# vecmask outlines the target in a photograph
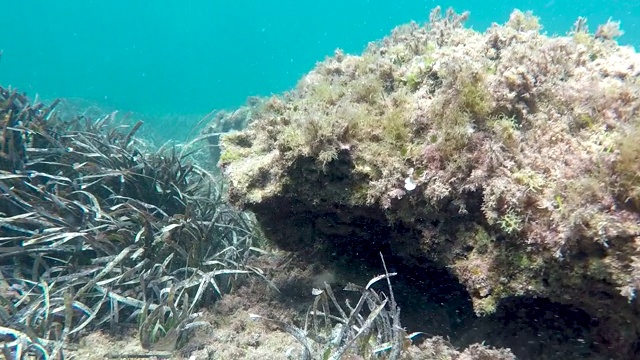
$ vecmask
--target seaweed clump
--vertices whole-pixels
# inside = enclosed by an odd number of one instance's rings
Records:
[[[640,56],[631,48],[617,45],[618,23],[609,22],[592,35],[581,18],[566,36],[541,35],[538,19],[530,13],[515,10],[506,24],[495,24],[482,33],[463,27],[468,14],[435,9],[425,26],[414,23],[398,27],[387,37],[371,44],[362,55],[348,55],[339,50],[305,75],[291,92],[265,100],[246,129],[223,136],[220,166],[230,182],[230,200],[254,213],[269,238],[283,248],[371,259],[379,251],[402,257],[407,264],[421,265],[425,270],[434,265],[449,271],[467,290],[477,316],[492,315],[504,300],[515,297],[542,298],[579,308],[592,315],[595,332],[593,347],[619,358],[637,357],[640,278],[640,210],[638,206],[638,110],[640,106]]]
[[[227,206],[220,185],[208,172],[190,161],[185,149],[170,148],[153,151],[134,136],[142,122],[128,126],[118,124],[115,113],[93,119],[81,116],[64,116],[55,111],[56,101],[49,106],[39,103],[31,105],[25,95],[0,87],[0,325],[0,353],[7,359],[21,359],[31,355],[41,358],[62,358],[68,342],[93,329],[116,329],[123,325],[136,325],[142,346],[158,356],[166,356],[182,344],[187,330],[204,323],[198,320],[197,310],[206,302],[217,299],[233,287],[240,275],[261,273],[259,269],[244,265],[253,246],[259,239],[250,217]]]

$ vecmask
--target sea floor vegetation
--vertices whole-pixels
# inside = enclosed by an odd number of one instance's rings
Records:
[[[143,123],[126,126],[117,122],[115,113],[95,118],[80,115],[62,116],[55,111],[56,102],[48,106],[38,103],[31,105],[26,97],[16,91],[0,88],[0,125],[2,129],[0,160],[0,326],[1,353],[8,359],[21,359],[28,354],[41,358],[61,358],[65,344],[94,329],[115,329],[121,324],[136,324],[143,348],[173,351],[185,338],[185,333],[197,326],[207,326],[199,318],[202,305],[220,297],[234,287],[238,277],[250,274],[262,276],[261,271],[245,264],[261,237],[249,215],[235,210],[225,203],[222,184],[206,170],[190,161],[190,149],[171,147],[152,150],[134,135]]]

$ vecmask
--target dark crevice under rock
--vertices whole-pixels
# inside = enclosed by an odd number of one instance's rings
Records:
[[[304,254],[308,261],[331,266],[340,280],[336,285],[344,285],[348,282],[365,283],[372,277],[384,273],[379,255],[383,254],[389,271],[399,273],[393,279],[394,292],[402,312],[402,323],[409,332],[424,331],[430,336],[437,335],[448,337],[454,346],[464,347],[476,342],[483,342],[498,347],[508,347],[521,359],[560,358],[583,358],[588,355],[591,359],[611,345],[601,343],[603,336],[597,333],[598,321],[581,309],[539,298],[526,297],[502,299],[495,313],[481,318],[474,314],[469,294],[448,270],[426,259],[410,259],[399,255],[392,245],[397,246],[399,238],[416,236],[411,229],[401,224],[389,226],[382,212],[366,208],[343,208],[334,206],[323,211],[311,211],[301,203],[292,198],[274,198],[268,203],[263,203],[252,209],[257,212],[266,235],[282,248]],[[614,351],[601,358],[625,358]],[[281,209],[277,213],[270,209]]]

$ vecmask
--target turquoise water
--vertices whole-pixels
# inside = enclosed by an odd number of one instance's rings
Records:
[[[558,0],[526,1],[486,1],[332,0],[317,1],[195,0],[181,2],[162,0],[112,0],[18,1],[0,0],[1,17],[0,48],[3,52],[0,62],[0,85],[13,86],[32,95],[38,94],[45,99],[59,97],[84,99],[107,107],[144,114],[161,120],[151,121],[151,125],[166,136],[177,138],[184,136],[200,116],[214,109],[231,108],[241,105],[248,96],[278,93],[293,87],[301,76],[336,48],[341,48],[350,53],[360,53],[368,42],[385,36],[393,27],[411,20],[425,21],[431,8],[437,5],[471,11],[470,26],[482,31],[493,22],[505,22],[514,7],[535,12],[549,34],[565,34],[579,15],[588,17],[591,31],[610,17],[621,22],[625,34],[619,41],[639,48],[640,44],[640,4],[636,1],[580,1]]]

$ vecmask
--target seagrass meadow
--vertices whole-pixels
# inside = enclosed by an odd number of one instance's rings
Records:
[[[143,348],[171,351],[179,345],[186,330],[204,324],[198,320],[200,305],[227,292],[238,277],[250,273],[260,275],[260,270],[246,265],[246,260],[259,238],[248,215],[232,209],[224,202],[220,184],[210,173],[189,161],[189,149],[172,147],[151,150],[134,136],[141,123],[126,126],[117,122],[115,113],[92,119],[77,115],[55,113],[56,102],[46,106],[41,103],[31,105],[26,97],[13,90],[0,88],[0,125],[2,129],[0,157],[0,352],[7,359],[21,359],[27,355],[39,358],[62,358],[65,346],[87,331],[103,328],[115,329],[121,324],[136,324]]]

